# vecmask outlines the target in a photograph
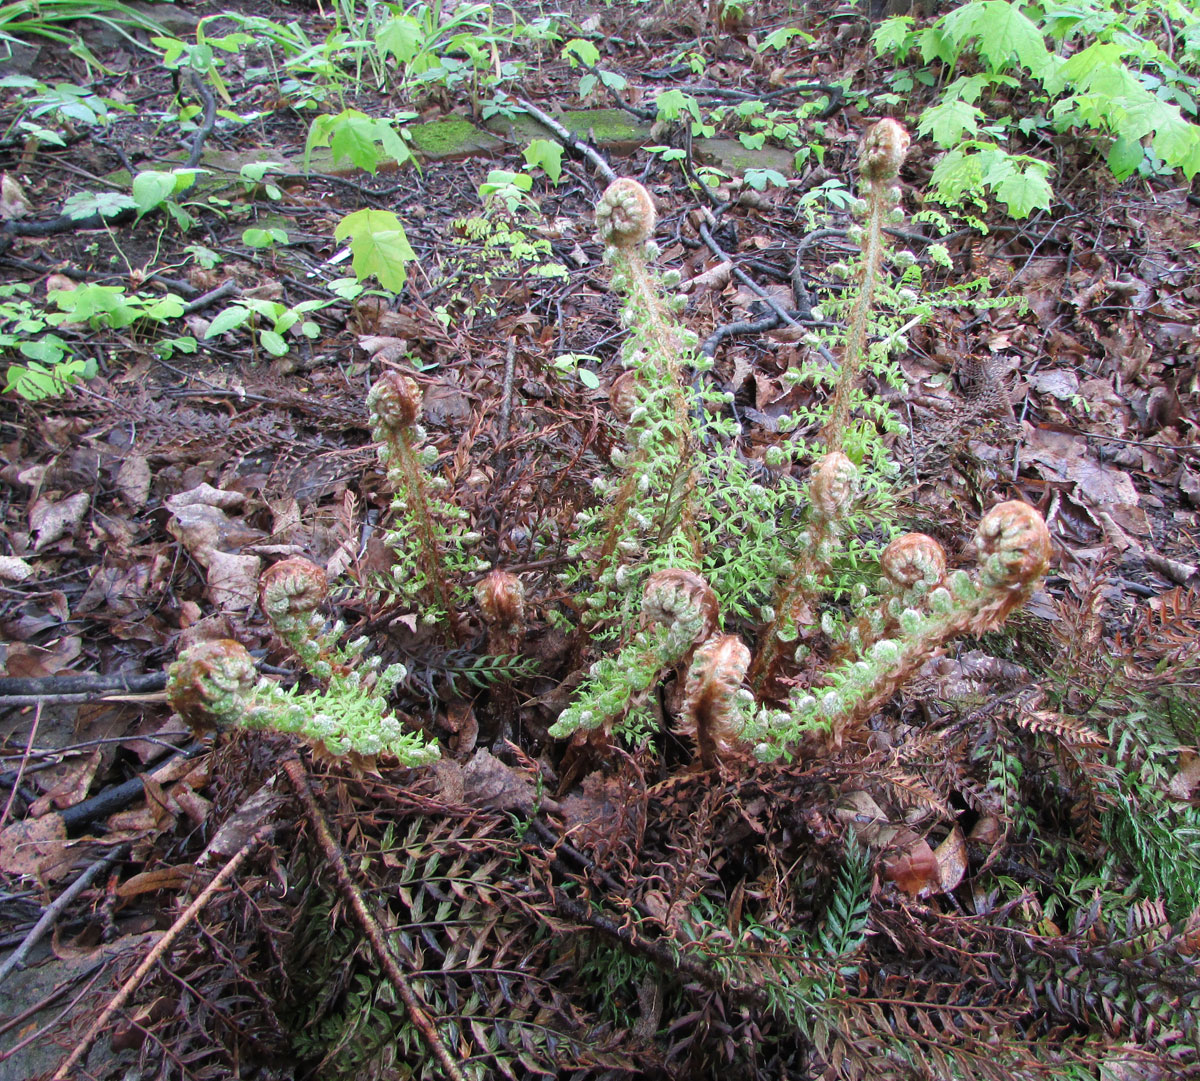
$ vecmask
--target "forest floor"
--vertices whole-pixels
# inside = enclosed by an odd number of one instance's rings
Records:
[[[1153,1077],[1200,1076],[1200,520],[1200,200],[1178,175],[1115,181],[1087,139],[1041,135],[1054,166],[1052,207],[1017,221],[994,206],[938,236],[926,197],[939,150],[916,136],[900,177],[909,235],[932,292],[984,279],[974,293],[1005,305],[942,304],[908,332],[898,386],[872,385],[908,432],[890,436],[897,524],[936,536],[960,566],[979,515],[1004,498],[1032,503],[1049,523],[1054,559],[1043,586],[1004,632],[954,644],[854,737],[781,763],[703,773],[668,723],[651,744],[576,755],[546,734],[583,674],[578,644],[550,615],[571,609],[560,580],[575,520],[621,436],[608,404],[622,332],[591,214],[606,181],[572,141],[557,182],[526,166],[527,128],[491,136],[471,153],[369,172],[333,160],[338,143],[303,170],[308,124],[318,111],[481,123],[492,93],[474,82],[519,62],[510,91],[546,111],[615,105],[602,88],[585,101],[561,41],[593,42],[623,104],[653,112],[655,95],[680,88],[708,107],[762,96],[788,115],[749,169],[782,171],[782,187],[724,175],[708,198],[674,160],[691,142],[678,123],[631,137],[584,131],[581,142],[655,195],[662,264],[683,274],[686,324],[715,349],[714,385],[732,394],[747,457],[761,459],[786,414],[821,403],[824,390],[783,376],[814,356],[806,326],[775,318],[770,303],[807,317],[844,251],[848,212],[820,192],[852,192],[862,133],[882,114],[914,124],[936,91],[918,80],[902,93],[853,10],[768,2],[723,30],[685,4],[497,8],[473,33],[485,45],[481,76],[458,46],[441,81],[389,78],[381,91],[344,62],[273,68],[266,38],[216,55],[226,99],[167,69],[157,51],[88,31],[98,70],[60,46],[43,45],[28,78],[6,85],[0,163],[29,206],[0,236],[5,364],[53,332],[93,374],[38,400],[0,397],[0,740],[0,950],[30,946],[24,969],[0,970],[0,1078],[71,1077],[273,1078],[416,1077]],[[197,741],[165,703],[164,673],[185,644],[236,637],[270,675],[294,683],[299,671],[256,607],[259,570],[302,554],[334,581],[328,613],[409,672],[395,706],[444,751],[431,770],[339,759],[280,737],[239,731]],[[416,374],[438,470],[481,538],[479,556],[521,577],[528,598],[522,668],[482,675],[483,626],[468,613],[463,640],[451,643],[381,591],[391,493],[370,435],[366,390],[390,368]],[[202,146],[201,184],[135,221],[30,235],[80,192],[128,193],[130,174],[169,168]],[[414,253],[403,290],[344,299],[350,264],[334,228],[363,207],[398,214]],[[48,289],[106,286],[88,323],[41,324]],[[319,56],[334,14],[254,2],[243,10],[305,32]],[[29,104],[57,83],[88,88],[58,112]],[[306,301],[310,334],[273,330],[280,313]],[[768,33],[791,25],[809,34],[763,49]],[[560,36],[500,33],[514,17]],[[941,240],[951,265],[930,265],[921,245]],[[240,8],[197,3],[184,21]],[[16,126],[23,119],[57,132],[64,145]],[[237,29],[227,20],[202,24],[209,38]],[[728,164],[716,146],[695,167]]]

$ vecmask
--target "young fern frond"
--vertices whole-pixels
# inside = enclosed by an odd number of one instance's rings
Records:
[[[392,590],[401,600],[420,606],[424,620],[433,625],[447,620],[453,637],[461,643],[464,633],[460,618],[461,607],[466,601],[466,592],[460,581],[468,573],[487,567],[469,554],[468,549],[482,538],[461,528],[467,512],[434,494],[445,484],[428,471],[437,458],[435,449],[425,444],[425,430],[418,424],[422,402],[421,391],[414,379],[398,372],[386,372],[373,386],[367,398],[373,436],[380,442],[379,455],[395,493],[393,507],[396,517],[387,541],[398,557],[392,569]]]
[[[405,728],[387,707],[387,699],[407,674],[403,665],[393,664],[381,671],[379,657],[362,658],[369,641],[360,638],[343,646],[337,645],[344,628],[337,623],[327,631],[317,609],[327,591],[324,571],[305,559],[293,558],[269,568],[260,578],[260,595],[264,611],[279,637],[292,647],[305,667],[324,687],[308,693],[285,689],[258,675],[249,652],[234,639],[204,640],[184,650],[168,672],[167,697],[172,707],[190,725],[200,731],[238,727],[293,733],[321,745],[331,754],[394,755],[403,765],[416,766],[438,759],[438,748]]]

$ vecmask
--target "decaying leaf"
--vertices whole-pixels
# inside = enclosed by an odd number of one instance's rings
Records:
[[[0,176],[0,219],[9,220],[26,217],[32,210],[30,202],[19,182],[10,175],[6,173]]]
[[[74,534],[80,527],[90,505],[90,495],[80,492],[57,501],[44,497],[37,499],[29,511],[29,528],[36,534],[34,551],[40,550],[69,534]]]
[[[139,509],[145,506],[148,498],[152,477],[149,465],[144,455],[133,453],[123,460],[115,479],[115,484],[123,499],[131,508]]]
[[[5,555],[0,557],[0,580],[12,582],[23,582],[34,574],[33,567],[24,560],[18,557]]]
[[[0,870],[13,875],[32,877],[40,881],[53,882],[69,875],[74,861],[67,851],[67,831],[62,819],[56,812],[37,818],[28,818],[9,824],[0,834]]]

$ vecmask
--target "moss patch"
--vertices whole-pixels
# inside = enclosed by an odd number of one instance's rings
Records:
[[[410,126],[409,131],[414,146],[425,159],[435,161],[495,152],[504,145],[502,141],[489,133],[481,130],[469,121],[461,119],[438,121]]]
[[[592,136],[600,146],[607,148],[629,147],[638,148],[650,140],[651,124],[636,122],[623,110],[613,108],[575,110],[564,113],[557,119],[576,137]]]

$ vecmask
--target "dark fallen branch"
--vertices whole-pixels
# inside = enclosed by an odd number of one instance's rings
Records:
[[[700,353],[709,357],[714,357],[718,347],[726,338],[738,335],[759,334],[779,327],[783,322],[776,313],[758,320],[746,320],[718,326],[700,346]]]
[[[732,274],[765,302],[776,314],[779,320],[795,328],[800,325],[784,307],[735,264],[731,256],[724,252],[705,223],[701,222],[698,227],[702,239],[717,258],[730,263],[732,267]]]
[[[231,278],[187,304],[184,309],[184,314],[189,315],[203,310],[215,303],[238,292],[240,287],[235,279]]]
[[[140,775],[104,790],[92,798],[58,812],[68,831],[83,827],[123,808],[146,792]],[[192,759],[209,749],[210,743],[196,742],[185,747],[179,758]]]
[[[156,692],[166,688],[166,671],[138,674],[122,674],[104,675],[97,673],[85,673],[61,676],[0,678],[0,699],[15,696],[73,695],[78,694],[96,695],[113,692],[135,694]]]

